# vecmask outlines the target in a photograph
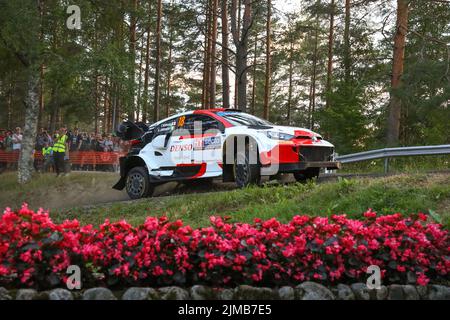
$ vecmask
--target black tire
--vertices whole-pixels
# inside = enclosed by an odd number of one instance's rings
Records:
[[[146,167],[133,167],[128,173],[126,179],[126,189],[127,193],[131,199],[138,199],[147,197],[152,195],[154,190],[154,186],[150,182],[148,173]]]
[[[314,178],[316,178],[319,176],[320,168],[311,168],[297,172],[294,173],[294,175],[295,179],[299,182],[305,182]]]
[[[249,157],[249,148],[247,144],[244,152],[238,150],[235,156],[233,168],[234,179],[236,184],[238,188],[243,188],[249,185],[256,184],[260,184],[261,177],[260,164],[250,164]]]

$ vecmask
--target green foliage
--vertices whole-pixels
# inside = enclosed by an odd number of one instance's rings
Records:
[[[450,120],[450,56],[447,44],[450,40],[450,7],[446,3],[423,0],[411,1],[404,69],[401,89],[389,93],[391,72],[393,36],[395,32],[395,6],[385,6],[381,0],[367,0],[352,3],[350,17],[350,52],[345,51],[343,3],[336,1],[332,8],[329,1],[308,0],[291,7],[296,11],[287,12],[282,4],[275,3],[272,20],[271,122],[309,127],[320,132],[336,145],[340,154],[384,146],[386,111],[390,94],[399,96],[402,100],[401,145],[412,145],[449,143]],[[44,66],[43,86],[44,110],[42,125],[53,128],[62,122],[91,129],[96,125],[102,130],[112,130],[111,123],[129,117],[133,112],[152,121],[153,89],[155,74],[155,37],[156,13],[154,1],[139,1],[136,10],[132,1],[111,2],[83,0],[77,1],[82,13],[82,30],[69,30],[65,27],[67,2],[59,0],[45,0],[42,20],[35,1],[18,0],[0,2],[0,127],[23,125],[25,87],[26,75],[22,64],[13,51],[27,52],[35,64]],[[161,113],[167,105],[172,113],[198,108],[201,104],[205,38],[205,23],[208,0],[164,1],[163,12],[161,73]],[[252,4],[254,17],[248,43],[248,105],[253,114],[262,115],[265,86],[265,35],[266,3],[257,1]],[[218,72],[216,93],[219,107],[221,99],[221,51],[229,50],[231,76],[235,67],[235,50],[231,36],[228,43],[221,44],[219,23],[216,67]],[[327,69],[330,14],[334,14],[333,63],[331,88],[327,91]],[[132,53],[130,27],[132,17],[136,18],[136,51]],[[147,37],[149,37],[148,90],[144,88]],[[350,61],[350,80],[345,78],[344,61]]]

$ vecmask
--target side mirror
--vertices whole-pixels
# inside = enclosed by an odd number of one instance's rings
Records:
[[[157,149],[163,150],[167,148],[166,139],[166,135],[159,135],[153,139],[151,143],[154,148]]]

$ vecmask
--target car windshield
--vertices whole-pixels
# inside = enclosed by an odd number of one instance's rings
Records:
[[[234,112],[230,111],[232,112],[218,112],[217,114],[225,119],[234,125],[258,126],[271,126],[274,124],[272,124],[266,120],[257,117],[246,113],[240,112]]]

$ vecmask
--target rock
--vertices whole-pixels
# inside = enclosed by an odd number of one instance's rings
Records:
[[[8,289],[7,291],[4,287],[0,287],[0,300],[12,300],[12,296],[10,295]]]
[[[357,300],[370,300],[371,298],[369,290],[366,285],[367,284],[361,283],[355,283],[351,285],[351,288]]]
[[[338,284],[336,290],[335,289],[337,300],[355,300],[355,295],[349,286],[344,284]]]
[[[381,289],[374,289],[375,293],[375,296],[376,300],[386,300],[388,295],[388,288],[385,286],[383,285],[379,288]]]
[[[420,300],[420,297],[415,287],[411,285],[404,285],[403,287],[403,291],[405,300]]]
[[[17,292],[16,296],[16,300],[34,300],[38,296],[38,292],[36,290],[32,289],[19,289]]]
[[[295,298],[295,292],[294,288],[287,286],[283,286],[285,287],[281,287],[278,291],[279,298],[282,300],[294,300]]]
[[[49,300],[49,292],[47,291],[41,291],[43,292],[38,292],[37,295],[32,299],[35,300]]]
[[[101,287],[96,287],[98,288],[92,288],[85,291],[83,295],[83,300],[117,300],[117,299],[114,295],[109,289]]]
[[[445,286],[439,285],[430,285],[429,288],[428,299],[431,300],[450,300],[450,288]]]
[[[230,289],[224,289],[220,291],[218,295],[219,300],[233,300],[234,298],[234,290]]]
[[[170,287],[165,287],[158,289],[161,294],[161,299],[164,300],[189,300],[189,293],[185,290],[179,287],[172,286]]]
[[[242,285],[235,288],[235,293],[233,298],[239,300],[269,300],[278,299],[278,297],[277,293],[273,290],[269,288],[259,287],[254,287],[246,285]]]
[[[60,288],[58,288],[49,292],[48,296],[49,300],[74,300],[74,298],[72,294],[69,290]]]
[[[415,287],[421,299],[424,300],[428,299],[428,287],[426,286],[417,286]]]
[[[190,288],[190,297],[194,300],[216,300],[217,296],[216,291],[209,287],[208,287],[201,285],[196,285]]]
[[[304,300],[334,300],[335,298],[331,291],[327,288],[317,283],[307,281],[301,284],[296,287],[296,292],[299,299]]]
[[[123,294],[122,299],[123,300],[154,300],[158,299],[158,294],[156,290],[152,288],[130,287],[132,288],[127,289],[125,293]]]
[[[389,286],[389,291],[387,299],[390,300],[404,300],[404,296],[403,289],[401,285],[394,284]]]

